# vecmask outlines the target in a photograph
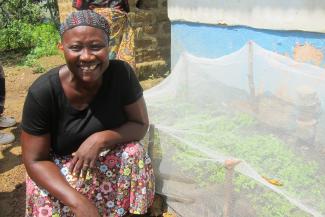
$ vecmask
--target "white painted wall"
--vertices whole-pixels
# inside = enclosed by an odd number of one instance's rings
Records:
[[[242,25],[258,28],[284,30],[299,30],[325,33],[325,0],[168,0],[168,15],[171,21],[184,21],[209,24]]]

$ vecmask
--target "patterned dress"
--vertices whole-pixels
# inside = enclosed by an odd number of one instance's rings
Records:
[[[52,158],[55,164],[59,167],[62,174],[71,186],[81,193],[93,202],[99,210],[100,216],[107,217],[117,217],[122,216],[129,212],[135,214],[144,214],[151,205],[154,197],[154,177],[150,159],[141,144],[137,142],[119,145],[114,149],[110,151],[105,151],[100,154],[96,167],[92,172],[87,174],[85,180],[78,179],[69,172],[69,166],[72,156],[59,156],[53,155]],[[50,194],[45,190],[39,187],[27,176],[26,187],[26,217],[69,217],[74,215],[68,206],[66,206]]]
[[[110,54],[109,52],[110,59],[118,59],[123,60],[129,63],[134,70],[136,69],[135,60],[135,52],[134,47],[135,36],[133,28],[131,26],[130,22],[126,13],[119,10],[108,8],[95,8],[94,11],[103,16],[107,19],[110,25],[111,32],[109,45],[110,47]]]

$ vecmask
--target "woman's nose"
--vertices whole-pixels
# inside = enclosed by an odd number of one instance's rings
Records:
[[[82,51],[82,52],[80,56],[80,60],[85,61],[90,61],[94,59],[95,58],[91,51],[92,50],[87,49],[89,48],[84,48]]]

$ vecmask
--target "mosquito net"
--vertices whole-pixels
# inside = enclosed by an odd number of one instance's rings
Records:
[[[249,42],[241,49],[234,53],[215,59],[208,59],[193,56],[185,52],[181,55],[171,74],[163,82],[144,93],[152,126],[150,131],[152,144],[149,148],[156,174],[156,191],[166,197],[168,205],[180,216],[187,217],[211,216],[234,217],[291,217],[325,216],[325,123],[323,109],[325,98],[325,69],[308,64],[296,62],[289,58],[263,49],[253,42]]]

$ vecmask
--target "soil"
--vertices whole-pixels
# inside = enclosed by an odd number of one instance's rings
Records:
[[[20,138],[19,137],[21,129],[20,126],[22,109],[27,90],[34,80],[42,74],[33,72],[33,69],[25,66],[17,66],[15,58],[8,61],[3,61],[6,80],[6,99],[4,116],[14,117],[17,121],[17,125],[13,127],[5,129],[0,129],[4,132],[11,132],[16,136],[16,140],[11,144],[4,145],[0,146],[0,217],[23,217],[25,212],[25,176],[26,172],[22,163],[21,154]],[[39,60],[39,63],[47,70],[56,66],[63,64],[65,60],[60,56],[52,56],[50,57],[44,57]],[[141,83],[144,89],[146,89],[158,83],[162,79],[156,79],[143,81]]]

